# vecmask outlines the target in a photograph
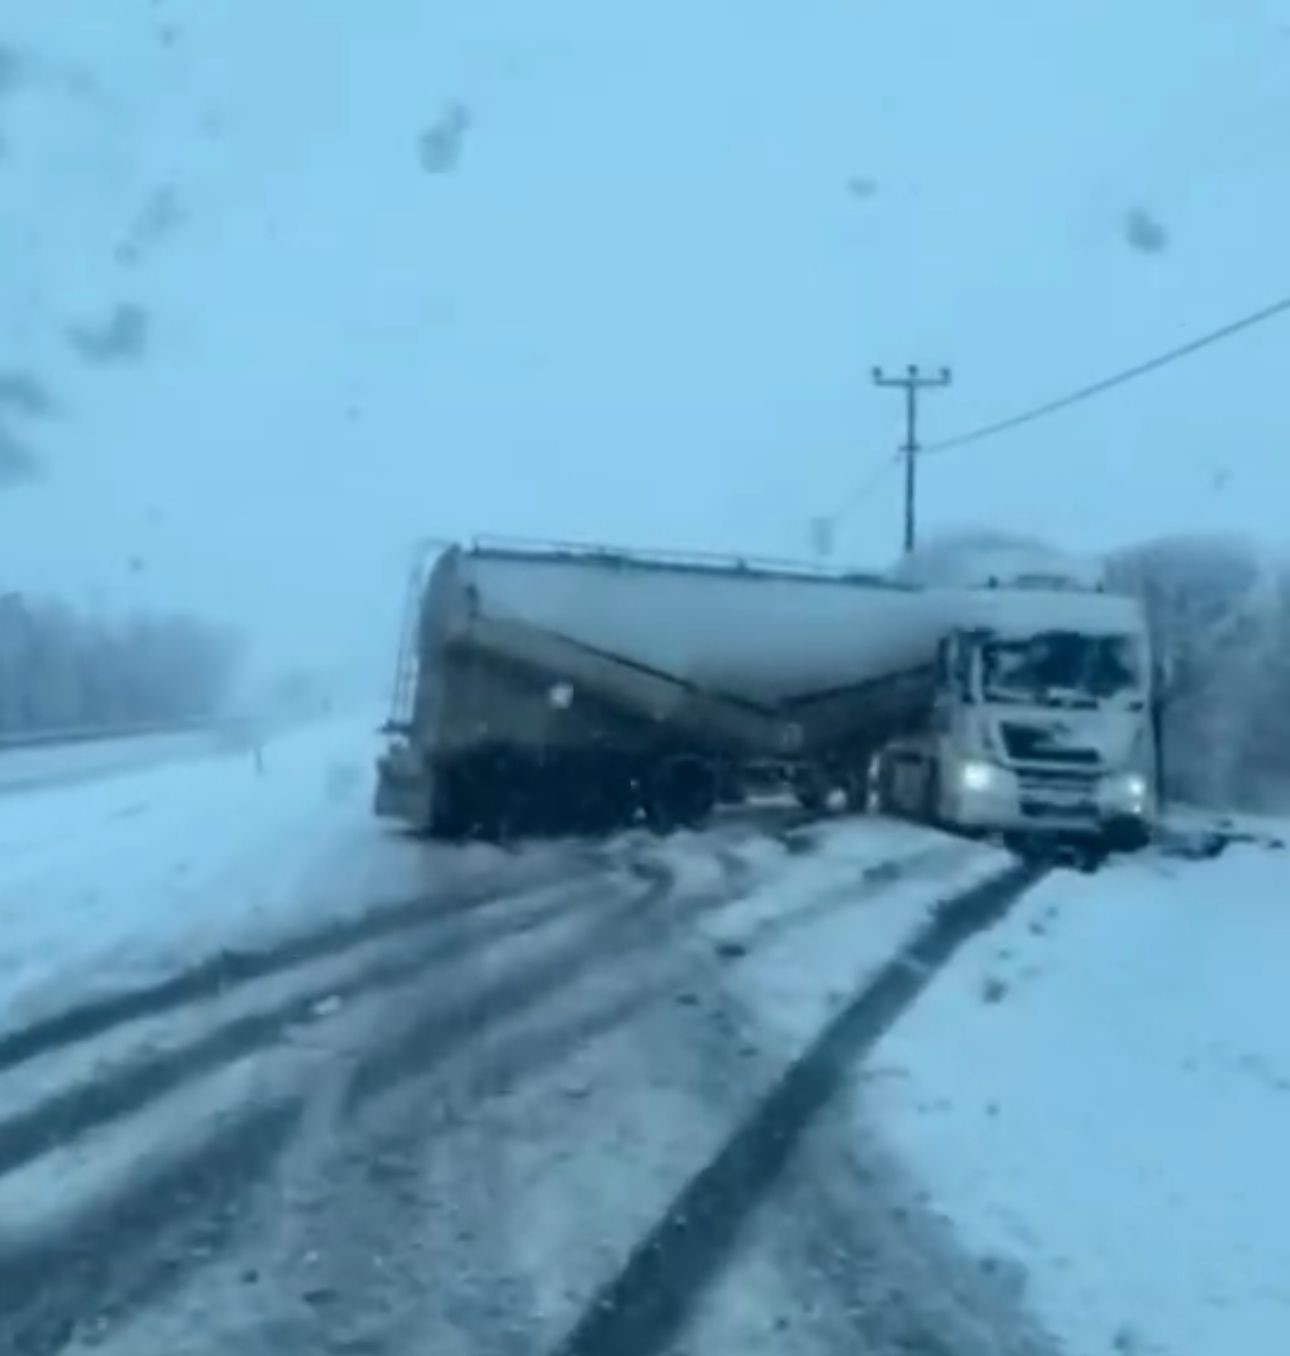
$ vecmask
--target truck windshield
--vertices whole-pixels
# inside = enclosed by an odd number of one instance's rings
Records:
[[[982,644],[982,683],[986,701],[1024,701],[1055,705],[1093,705],[1096,701],[1129,692],[1140,685],[1140,668],[1137,643],[1133,636],[1091,636],[1073,632],[1051,631],[1017,640],[991,640]]]

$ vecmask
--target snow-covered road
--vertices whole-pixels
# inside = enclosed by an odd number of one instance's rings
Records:
[[[359,717],[281,735],[262,750],[204,747],[187,757],[0,798],[0,1349],[25,1356],[357,1352],[601,1353],[1016,1353],[1075,1356],[1278,1356],[1290,1347],[1282,1147],[1290,1136],[1290,1023],[1286,1022],[1287,854],[1253,842],[1201,863],[1148,854],[1087,877],[1061,872],[1033,882],[999,851],[883,820],[805,822],[786,806],[754,806],[699,834],[494,847],[433,847],[387,831],[370,816],[371,720]]]
[[[433,848],[385,832],[370,819],[365,727],[341,722],[280,739],[262,761],[225,756],[21,798],[19,813],[1,818],[0,1221],[0,1348],[30,1356],[94,1350],[120,1356],[343,1352],[853,1352],[1047,1352],[1043,1337],[1002,1287],[960,1256],[884,1147],[853,1127],[843,1090],[861,1055],[955,946],[1028,884],[1000,853],[883,821],[801,824],[791,811],[767,806],[663,843],[644,835],[507,850]]]

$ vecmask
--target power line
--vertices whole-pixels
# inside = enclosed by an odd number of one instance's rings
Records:
[[[941,452],[989,438],[1051,415],[1157,370],[1290,310],[1290,297],[1286,297],[1242,318],[1104,379],[1019,414],[934,443],[924,448],[924,452]]]
[[[1282,314],[1290,310],[1290,297],[1286,297],[1241,318],[1106,378],[1011,417],[981,426],[924,447],[923,452],[941,452],[975,443],[1039,420],[1137,379]],[[837,522],[870,496],[901,456],[899,452],[883,459],[834,512],[814,520],[817,534],[831,545],[833,530]]]
[[[861,481],[829,518],[836,519],[844,517],[872,494],[877,488],[885,477],[896,465],[901,454],[897,452],[892,452],[883,457],[874,466],[870,475]]]
[[[894,468],[900,453],[891,453],[884,457],[873,466],[871,474],[864,479],[832,513],[820,515],[811,520],[811,535],[816,553],[826,557],[832,555],[835,542],[835,529],[840,520],[854,510],[876,490],[888,472]]]

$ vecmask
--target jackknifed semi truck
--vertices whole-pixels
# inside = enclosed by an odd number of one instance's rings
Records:
[[[1144,617],[1137,601],[1053,574],[988,577],[965,587],[928,587],[879,575],[739,557],[481,539],[443,547],[413,577],[385,749],[378,763],[376,812],[424,833],[447,838],[593,833],[641,822],[661,830],[701,825],[720,804],[772,783],[789,789],[810,809],[845,802],[979,833],[1138,843],[1148,835],[1155,806],[1151,660]]]

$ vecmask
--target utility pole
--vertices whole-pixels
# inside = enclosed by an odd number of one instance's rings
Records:
[[[906,439],[900,450],[905,456],[905,504],[904,549],[907,554],[913,551],[915,543],[915,523],[916,457],[919,450],[917,439],[917,405],[919,392],[925,389],[946,387],[951,383],[952,375],[949,368],[942,367],[937,375],[923,375],[917,365],[910,365],[903,376],[886,377],[881,368],[874,368],[872,374],[875,384],[881,387],[903,388],[906,396]]]

